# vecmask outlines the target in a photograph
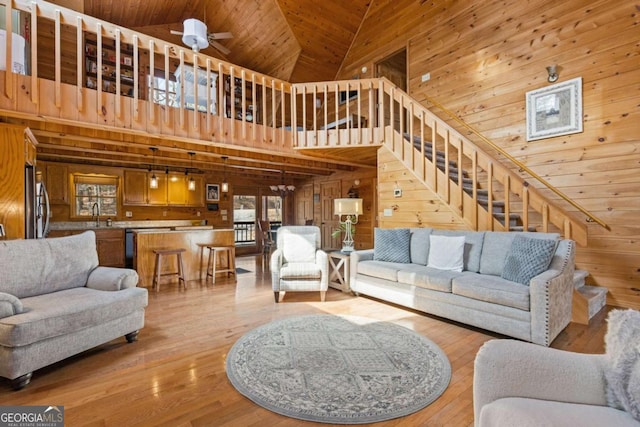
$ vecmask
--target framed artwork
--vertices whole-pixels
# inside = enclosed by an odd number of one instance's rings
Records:
[[[563,135],[583,132],[582,113],[582,79],[580,77],[571,80],[531,91],[526,93],[526,135],[527,141],[531,141]]]
[[[220,189],[219,184],[206,184],[206,200],[209,201],[219,201],[220,193]]]

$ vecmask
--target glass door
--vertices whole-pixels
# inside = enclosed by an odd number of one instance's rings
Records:
[[[241,254],[256,253],[258,249],[256,221],[259,216],[258,196],[255,189],[235,187],[234,191],[233,202],[233,218],[235,239],[236,253]]]

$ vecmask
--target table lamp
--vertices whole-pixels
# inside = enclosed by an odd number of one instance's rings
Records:
[[[338,216],[340,224],[345,227],[345,236],[343,241],[342,252],[347,253],[354,251],[354,242],[352,232],[352,228],[358,221],[358,216],[363,214],[362,205],[362,199],[358,198],[342,198],[340,199],[334,199],[334,214]],[[345,217],[344,221],[341,219]]]

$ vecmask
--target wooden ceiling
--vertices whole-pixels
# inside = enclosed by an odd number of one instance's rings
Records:
[[[233,32],[234,38],[220,42],[232,51],[226,56],[211,47],[202,51],[209,55],[223,58],[233,63],[291,82],[305,82],[334,80],[369,7],[371,0],[260,0],[59,0],[58,3],[77,2],[76,8],[82,8],[83,13],[181,45],[180,36],[170,35],[170,29],[181,31],[183,19],[196,18],[206,23],[210,32]]]

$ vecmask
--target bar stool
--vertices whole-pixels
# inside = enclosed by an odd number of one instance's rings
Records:
[[[212,278],[212,282],[215,283],[216,273],[227,273],[227,277],[232,273],[236,278],[235,261],[235,246],[217,246],[206,244],[199,244],[202,251],[206,248],[210,250],[206,269],[207,273],[207,280],[210,275]],[[226,266],[221,269],[217,269],[218,254],[226,253]],[[201,253],[201,262],[202,260],[202,252]],[[201,278],[202,276],[202,268],[201,270]]]
[[[187,250],[183,248],[174,248],[172,249],[157,249],[152,251],[155,253],[155,263],[153,283],[152,287],[155,287],[157,292],[159,291],[161,276],[170,276],[177,275],[179,285],[181,280],[186,290],[186,282],[184,276],[184,269],[182,257],[182,253]],[[178,271],[174,272],[161,273],[162,259],[163,256],[168,256],[170,255],[176,255]]]

